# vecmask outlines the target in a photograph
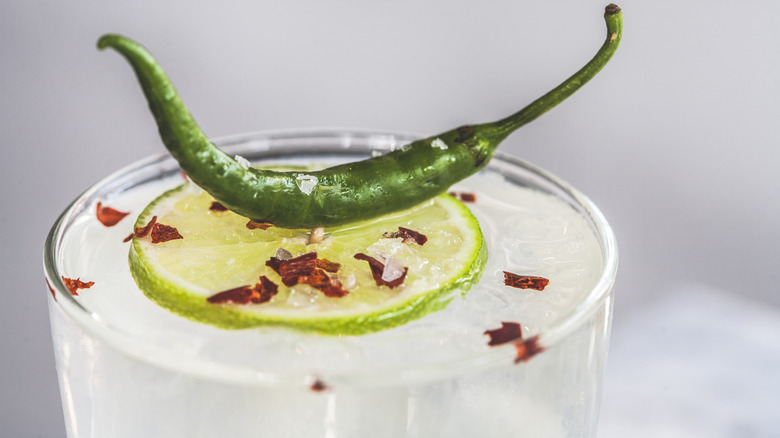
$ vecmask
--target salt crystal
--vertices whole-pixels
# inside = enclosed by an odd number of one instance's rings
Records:
[[[300,190],[307,195],[310,195],[314,188],[318,182],[318,178],[314,176],[310,175],[303,174],[299,174],[296,178],[296,182]]]
[[[442,140],[440,138],[436,138],[436,139],[432,141],[431,146],[434,147],[444,150],[448,149],[448,147],[446,143]]]
[[[316,227],[312,228],[310,235],[309,234],[308,244],[315,244],[320,242],[324,239],[325,235],[324,231],[324,227],[318,226],[320,227]]]
[[[383,281],[387,282],[391,282],[401,277],[404,273],[404,265],[402,261],[395,258],[389,257],[386,261],[384,269],[381,277]]]
[[[248,169],[250,166],[250,162],[245,158],[239,155],[235,155],[234,159],[239,165],[245,169]]]
[[[346,280],[343,284],[344,288],[348,290],[355,287],[357,282],[357,279],[354,273],[353,273],[348,276]]]
[[[293,255],[292,254],[291,252],[283,248],[279,248],[276,252],[276,258],[280,260],[287,260],[291,259]]]

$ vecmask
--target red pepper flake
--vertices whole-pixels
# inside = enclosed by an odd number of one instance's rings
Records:
[[[319,257],[316,261],[316,267],[328,272],[334,273],[338,271],[341,266],[339,263],[330,261],[327,259],[319,259]]]
[[[266,260],[265,265],[269,267],[278,274],[280,274],[280,266],[281,264],[284,260],[277,257],[271,257],[267,262]]]
[[[157,216],[153,216],[147,224],[143,227],[136,227],[134,231],[134,237],[138,238],[142,238],[147,236],[155,225],[157,221]]]
[[[316,269],[310,274],[306,274],[298,276],[296,280],[297,284],[308,284],[316,288],[327,287],[330,283],[330,278],[326,272],[321,269]]]
[[[252,296],[253,286],[245,285],[235,288],[226,290],[208,297],[207,301],[213,304],[224,303],[246,304],[250,302]]]
[[[463,202],[468,203],[472,203],[476,202],[476,194],[469,192],[456,192],[452,191],[454,192],[449,192],[449,194],[457,199],[459,199]]]
[[[273,226],[273,224],[266,222],[261,222],[253,220],[250,219],[248,223],[246,224],[246,228],[251,229],[249,230],[256,229],[266,230],[269,228]]]
[[[329,297],[342,297],[347,295],[348,291],[344,289],[341,283],[336,276],[329,275],[326,271],[335,272],[340,268],[340,264],[324,259],[317,259],[317,252],[310,252],[297,257],[284,260],[277,257],[271,257],[265,264],[281,276],[283,285],[291,287],[297,284],[308,284],[319,290]]]
[[[74,279],[65,277],[66,276],[61,276],[62,279],[66,287],[73,296],[78,296],[77,290],[82,289],[87,289],[91,287],[95,284],[94,281],[84,282],[78,278]]]
[[[135,234],[136,233],[132,233],[123,239],[123,243],[124,243],[128,242],[132,240]]]
[[[315,379],[311,384],[309,388],[313,391],[316,392],[322,392],[330,388],[321,380],[322,379],[316,378]]]
[[[502,327],[497,329],[484,331],[484,334],[488,335],[490,338],[488,345],[492,346],[504,344],[515,340],[522,339],[522,330],[520,324],[513,322],[502,322]]]
[[[515,363],[524,362],[528,361],[537,354],[542,352],[546,349],[538,344],[538,335],[524,341],[516,342],[515,345],[516,350]]]
[[[133,237],[138,238],[143,238],[151,234],[152,243],[161,243],[177,239],[183,239],[176,228],[171,226],[162,224],[157,222],[157,216],[153,216],[145,226],[141,227],[136,227],[133,233],[125,238],[122,242],[129,242]]]
[[[210,204],[209,210],[219,212],[229,211],[228,210],[225,206],[220,203],[216,201],[212,201],[211,206]]]
[[[383,263],[374,258],[363,253],[354,254],[354,259],[361,260],[368,262],[374,279],[377,285],[380,286],[385,285],[391,288],[395,288],[404,282],[408,269],[406,266],[401,276],[391,281],[386,281],[382,279],[385,266]]]
[[[54,300],[56,301],[56,292],[49,282],[48,279],[45,279],[46,284]]]
[[[336,276],[332,276],[321,269],[317,269],[310,275],[302,275],[297,278],[297,284],[308,284],[321,291],[325,296],[333,298],[340,298],[345,296],[349,293],[343,287],[341,283]]]
[[[107,227],[111,227],[117,224],[125,217],[130,213],[126,212],[119,211],[111,207],[103,206],[101,201],[98,201],[96,207],[96,214],[97,218],[103,225]]]
[[[468,203],[472,203],[476,202],[476,196],[474,193],[464,192],[460,194],[460,201]]]
[[[287,287],[291,287],[298,283],[298,277],[308,275],[314,274],[316,268],[317,252],[309,252],[309,253],[293,258],[286,260],[282,260],[272,256],[265,264],[282,277],[282,281]]]
[[[315,287],[319,290],[326,296],[332,298],[340,298],[346,296],[349,292],[344,288],[339,279],[333,276],[328,276],[330,279],[330,284],[322,287]]]
[[[529,276],[523,276],[504,271],[504,281],[505,285],[522,289],[532,289],[540,291],[544,290],[549,283],[549,279],[543,277]]]
[[[151,235],[151,240],[153,244],[159,243],[163,243],[171,240],[182,239],[184,238],[178,231],[175,227],[170,226],[159,223],[156,223],[152,228],[150,235]]]
[[[265,276],[260,276],[260,282],[252,286],[247,285],[220,292],[207,298],[207,301],[214,304],[223,303],[246,304],[250,303],[259,304],[270,301],[272,297],[278,293],[278,286],[272,281]]]
[[[398,227],[398,232],[387,232],[383,234],[384,237],[389,238],[402,238],[403,243],[415,243],[422,246],[427,242],[428,238],[424,235],[416,231],[406,228],[402,227]]]
[[[180,173],[181,178],[186,182],[189,182],[190,179],[189,178],[185,171],[182,170]]]
[[[282,261],[279,266],[279,273],[282,278],[282,282],[289,287],[298,283],[298,278],[302,276],[310,275],[314,274],[316,268],[317,252],[311,252],[300,256]]]

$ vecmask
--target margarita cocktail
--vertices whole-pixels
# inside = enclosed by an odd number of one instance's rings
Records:
[[[447,307],[393,328],[354,336],[323,335],[279,326],[232,330],[201,323],[158,306],[137,287],[127,262],[134,217],[163,192],[186,182],[173,158],[157,156],[123,169],[89,189],[64,212],[47,239],[45,259],[53,337],[68,437],[191,437],[195,436],[270,437],[418,437],[595,436],[601,380],[608,342],[617,254],[614,237],[604,218],[587,198],[555,177],[511,157],[497,155],[484,170],[451,188],[453,198],[461,200],[479,222],[488,255],[479,280],[470,290],[451,290]],[[371,156],[401,147],[413,138],[404,135],[366,132],[308,131],[263,133],[226,139],[216,144],[256,165],[329,165]],[[549,280],[543,290],[508,286],[505,272]],[[109,228],[98,220],[97,203],[131,214]],[[307,301],[289,295],[285,298],[302,307]],[[81,281],[82,288],[73,288],[65,279]]]

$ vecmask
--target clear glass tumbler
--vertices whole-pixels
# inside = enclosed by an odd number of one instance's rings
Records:
[[[576,302],[559,312],[543,312],[538,322],[522,325],[532,343],[517,342],[494,347],[487,346],[485,332],[507,317],[511,304],[495,293],[472,292],[454,299],[449,308],[398,328],[358,337],[323,337],[279,329],[223,330],[189,321],[155,306],[136,288],[127,268],[127,244],[121,241],[132,229],[133,216],[111,228],[102,227],[94,218],[97,201],[136,213],[157,195],[183,182],[178,164],[166,154],[140,161],[105,178],[77,198],[55,223],[45,243],[44,266],[50,294],[50,317],[67,437],[335,437],[595,437],[602,377],[607,354],[617,262],[616,239],[602,214],[584,195],[550,174],[513,157],[498,153],[477,178],[525,189],[556,199],[576,214],[595,241],[592,266],[576,271],[592,279],[584,290],[574,291]],[[216,141],[227,153],[239,155],[254,163],[289,160],[345,163],[403,146],[415,137],[386,132],[306,130],[246,134]],[[482,281],[495,281],[500,274],[500,262],[526,250],[489,247],[487,252],[499,265],[488,263]],[[499,239],[507,227],[488,215],[476,213],[486,234],[497,233]],[[63,278],[95,281],[94,288],[77,290],[73,296]],[[520,349],[535,347],[539,354],[521,356]],[[536,307],[520,303],[519,315]]]

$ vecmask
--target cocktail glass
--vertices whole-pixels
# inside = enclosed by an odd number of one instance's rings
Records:
[[[597,242],[592,264],[584,269],[593,279],[573,304],[522,327],[528,331],[524,340],[489,348],[485,332],[504,320],[506,303],[500,295],[469,291],[467,301],[456,296],[449,308],[395,329],[357,337],[323,337],[281,329],[223,330],[193,322],[156,307],[135,287],[127,267],[127,247],[121,239],[132,231],[133,218],[107,229],[95,221],[95,203],[134,205],[133,215],[165,190],[183,182],[178,164],[165,153],[123,168],[90,188],[68,207],[54,225],[45,243],[44,266],[50,293],[50,317],[67,437],[399,437],[595,437],[603,370],[607,354],[617,260],[615,237],[603,216],[586,197],[555,176],[515,158],[498,153],[477,178],[545,194],[566,204],[581,220]],[[270,132],[235,136],[216,141],[227,153],[239,155],[254,163],[285,160],[335,163],[364,158],[402,146],[416,137],[404,134],[366,131],[305,130]],[[95,288],[70,293],[62,279],[79,276],[96,282]],[[511,259],[513,248],[488,246],[490,260]],[[478,215],[486,235],[504,232],[491,218]],[[499,274],[489,261],[482,281],[494,280]]]

